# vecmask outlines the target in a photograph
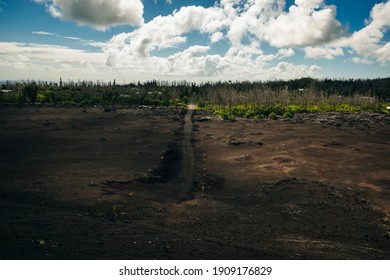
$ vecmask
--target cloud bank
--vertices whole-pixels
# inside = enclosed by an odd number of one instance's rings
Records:
[[[143,79],[155,78],[159,79],[222,80],[251,80],[288,79],[306,76],[321,76],[321,69],[316,62],[322,60],[333,60],[343,58],[344,62],[387,65],[390,61],[390,43],[383,40],[390,25],[390,1],[374,5],[364,28],[349,34],[337,19],[337,7],[326,4],[326,0],[296,0],[288,8],[285,0],[219,0],[213,7],[185,6],[166,16],[158,16],[144,24],[142,17],[143,7],[139,0],[94,1],[33,0],[45,4],[54,16],[90,25],[101,30],[119,24],[134,24],[139,26],[132,31],[117,34],[106,42],[84,42],[102,50],[93,54],[76,51],[78,56],[83,58],[84,64],[92,65],[109,76],[118,73],[131,75],[136,79]],[[30,51],[38,46],[16,45],[19,50],[26,48],[25,56],[30,64],[36,59]],[[67,64],[75,69],[82,66],[71,60]],[[39,31],[35,35],[60,35]],[[195,43],[191,37],[195,34],[202,39]],[[224,45],[223,51],[215,50]],[[55,48],[49,53],[57,53]],[[25,58],[21,63],[28,63]],[[64,56],[62,64],[67,60]],[[99,58],[93,62],[92,58]]]
[[[317,45],[333,41],[343,35],[344,30],[336,18],[336,6],[325,6],[322,0],[298,0],[290,7],[288,12],[284,12],[274,18],[269,19],[264,25],[266,30],[259,35],[272,45],[276,47],[300,47]]]
[[[132,67],[139,64],[153,72],[164,73],[169,76],[211,77],[215,79],[225,78],[230,79],[274,79],[283,76],[284,71],[291,71],[291,77],[312,75],[320,68],[315,65],[304,66],[278,62],[271,67],[270,62],[291,57],[296,54],[293,48],[310,47],[332,42],[343,36],[344,30],[341,25],[336,19],[336,7],[325,5],[323,0],[298,0],[286,11],[286,0],[251,0],[247,1],[233,0],[223,0],[212,7],[190,6],[179,9],[167,16],[159,16],[148,22],[132,32],[119,34],[102,46],[107,58],[105,63],[111,67],[121,68]],[[205,35],[209,38],[209,42],[194,46],[187,46],[188,37],[194,32]],[[225,54],[210,54],[212,45],[221,41],[227,41],[230,47]],[[314,50],[306,49],[307,56],[325,57],[330,58],[340,54],[340,50],[334,51],[328,50],[329,53],[314,54]],[[169,57],[160,57],[155,53],[165,49],[182,49]],[[263,42],[280,49],[274,54],[264,55]]]
[[[22,77],[34,79],[43,79],[48,80],[53,79],[57,80],[60,76],[72,79],[90,79],[91,75],[98,79],[102,79],[107,76],[107,70],[104,66],[104,55],[101,53],[90,53],[82,50],[78,50],[56,45],[19,43],[15,42],[0,42],[0,48],[2,51],[0,55],[0,76],[9,79],[19,79]]]
[[[353,35],[347,40],[340,44],[346,47],[350,46],[354,50],[356,54],[362,56],[361,61],[367,62],[374,60],[382,64],[387,64],[390,60],[390,42],[383,42],[384,32],[387,31],[390,26],[390,3],[389,1],[385,3],[376,4],[371,11],[369,20],[365,28],[353,33]]]
[[[52,16],[61,19],[74,21],[80,24],[90,26],[99,30],[105,30],[111,27],[121,25],[140,25],[144,24],[143,13],[144,6],[140,0],[81,0],[33,0],[40,4],[45,4],[48,10]]]

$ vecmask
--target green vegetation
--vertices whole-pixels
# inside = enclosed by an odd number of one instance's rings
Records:
[[[260,119],[267,118],[271,119],[286,118],[291,118],[298,113],[314,113],[335,112],[346,113],[369,112],[373,112],[386,114],[390,113],[386,108],[388,106],[379,102],[375,104],[366,104],[364,103],[352,105],[344,102],[349,102],[345,100],[337,104],[331,105],[324,102],[318,105],[314,104],[308,105],[294,105],[294,104],[285,106],[277,104],[266,106],[258,105],[254,104],[244,105],[221,106],[217,105],[210,105],[206,108],[214,113],[214,115],[219,115],[226,120],[237,118],[253,118]]]
[[[371,80],[316,80],[308,78],[288,81],[256,82],[224,82],[196,84],[185,82],[175,82],[151,81],[143,83],[119,85],[114,81],[109,83],[84,81],[78,82],[71,81],[55,83],[41,82],[12,82],[8,81],[1,83],[0,103],[27,104],[54,104],[88,106],[101,105],[126,106],[137,105],[160,106],[175,106],[184,107],[188,105],[191,100],[196,100],[197,108],[210,111],[226,120],[237,118],[268,118],[272,119],[283,118],[290,118],[298,113],[341,112],[351,113],[358,112],[373,112],[389,114],[387,108],[390,104],[390,78]]]
[[[71,105],[89,106],[100,105],[112,105],[125,106],[136,105],[159,106],[186,106],[190,92],[188,90],[188,85],[179,85],[174,88],[168,88],[154,81],[143,84],[139,84],[116,85],[116,83],[103,83],[99,82],[95,83],[85,81],[81,82],[76,82],[70,81],[66,83],[61,80],[59,84],[42,82],[12,82],[8,81],[1,84],[0,103],[26,104]]]
[[[333,106],[326,104],[320,106],[316,105],[303,106],[299,105],[291,105],[283,107],[283,106],[277,104],[272,106],[258,106],[254,105],[246,106],[240,105],[220,107],[221,106],[209,106],[208,109],[212,111],[216,115],[220,115],[226,120],[238,117],[241,118],[255,118],[259,119],[268,118],[272,119],[285,118],[291,118],[297,113],[312,113],[335,112],[346,113],[369,112],[374,112],[387,114],[390,112],[386,108],[386,104],[379,104],[376,106],[356,105],[356,106],[348,104],[340,104]]]
[[[211,85],[205,90],[198,95],[198,107],[211,111],[214,115],[218,115],[227,120],[237,118],[256,118],[260,119],[265,118],[273,119],[284,118],[290,118],[299,113],[311,113],[334,112],[348,113],[365,112],[372,112],[388,114],[389,99],[390,93],[390,79],[386,79],[387,83],[382,80],[377,80],[381,85],[379,92],[381,94],[376,94],[373,90],[375,82],[370,81],[372,87],[368,87],[367,92],[359,91],[354,92],[341,90],[344,88],[330,88],[319,90],[324,87],[323,82],[313,80],[303,88],[293,88],[295,81],[286,82],[277,88],[273,82],[249,86],[241,84],[225,84],[218,87]],[[352,83],[348,80],[348,84]]]

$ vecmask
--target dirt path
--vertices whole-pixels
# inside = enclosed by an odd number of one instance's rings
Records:
[[[149,169],[149,175],[137,176],[134,179],[121,181],[114,180],[104,181],[103,186],[104,191],[114,194],[125,195],[130,191],[134,193],[140,198],[153,201],[159,203],[177,203],[188,199],[192,190],[194,167],[194,158],[192,140],[193,136],[192,131],[192,118],[195,105],[191,103],[182,120],[180,136],[168,143],[167,150],[161,158],[159,165],[155,165],[155,169]]]
[[[191,189],[193,181],[194,157],[193,153],[193,149],[191,141],[192,137],[192,115],[195,108],[194,104],[190,104],[189,109],[184,119],[184,125],[182,135],[181,149],[180,172],[177,177],[172,184],[179,186],[179,200],[183,200],[186,199]]]

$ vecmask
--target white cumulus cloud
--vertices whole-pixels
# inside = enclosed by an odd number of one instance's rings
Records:
[[[184,7],[170,15],[166,16],[159,16],[130,33],[123,33],[117,36],[114,36],[108,44],[108,54],[111,50],[111,46],[121,49],[117,50],[124,55],[147,57],[152,51],[170,48],[174,48],[187,41],[186,33],[196,30],[202,33],[213,33],[220,29],[228,24],[228,20],[222,10],[214,7],[210,8],[206,8],[198,6]]]
[[[296,0],[294,5],[290,7],[288,12],[284,12],[274,18],[269,19],[265,24],[265,29],[259,31],[260,37],[263,38],[273,46],[278,47],[302,47],[322,44],[330,42],[342,36],[344,31],[341,25],[336,18],[336,6],[325,6],[322,0]]]
[[[217,32],[213,33],[210,37],[210,39],[211,43],[215,43],[223,39],[224,36],[222,32]]]
[[[386,44],[377,49],[376,53],[375,51],[376,57],[378,61],[379,62],[384,65],[387,65],[388,62],[390,62],[390,42],[387,42]]]
[[[279,58],[278,56],[279,60],[280,59],[293,56],[294,54],[295,56],[295,51],[291,48],[286,49],[284,48],[280,49],[278,51]]]
[[[169,77],[184,77],[218,79],[242,79],[246,80],[261,79],[278,79],[277,74],[290,78],[315,75],[319,67],[315,65],[296,65],[284,62],[280,62],[277,66],[272,67],[268,65],[274,60],[280,60],[295,55],[295,51],[289,46],[296,46],[295,39],[287,38],[288,43],[274,53],[265,54],[261,47],[263,41],[268,42],[265,34],[273,22],[281,16],[290,15],[284,11],[286,0],[222,0],[213,7],[189,6],[174,11],[171,15],[156,17],[132,32],[115,35],[109,42],[101,45],[106,55],[106,65],[115,69],[129,69],[156,75],[165,75]],[[335,9],[323,5],[323,0],[308,1],[302,0],[297,0],[293,7],[297,8],[308,17],[302,19],[309,22],[315,13],[323,11],[330,14],[329,21],[326,17],[323,23],[320,18],[316,27],[328,26],[331,21],[337,28],[328,32],[341,32],[340,25],[335,19]],[[187,42],[190,32],[197,32],[208,35],[210,41],[205,43],[210,46],[188,46]],[[225,54],[209,54],[212,44],[226,39],[230,43],[230,47]],[[326,33],[317,35],[315,39],[310,38],[304,42],[308,44],[329,41],[336,34],[330,35]],[[178,49],[175,53],[167,57],[158,57],[154,51],[162,50],[167,48]],[[275,34],[280,39],[285,34]],[[289,35],[294,36],[300,32],[295,30],[295,34]]]
[[[144,6],[140,0],[79,0],[33,0],[40,4],[45,4],[48,10],[53,17],[74,21],[80,24],[87,25],[99,30],[105,30],[110,27],[121,25],[140,25],[144,24],[143,13]]]
[[[352,60],[354,62],[358,64],[372,64],[375,62],[371,60],[370,59],[357,57],[353,57]]]
[[[245,36],[249,34],[253,34],[257,35],[259,40],[263,39],[262,36],[265,27],[265,23],[272,19],[274,19],[282,13],[285,5],[285,0],[252,0],[247,3],[243,8],[236,8],[234,13],[230,11],[230,16],[233,20],[230,26],[230,30],[228,32],[228,36],[234,48],[240,47],[242,44],[242,40]],[[227,3],[225,9],[233,9],[235,3]],[[236,0],[231,2],[237,2]]]
[[[334,48],[328,47],[306,47],[304,48],[305,56],[306,58],[319,59],[324,59],[331,60],[335,59],[336,56],[343,56],[344,52],[342,48],[338,47]]]
[[[352,48],[355,52],[363,57],[363,61],[371,61],[371,59],[376,60],[382,64],[387,64],[390,60],[390,46],[388,42],[383,42],[384,33],[390,26],[390,3],[389,1],[385,3],[376,4],[372,9],[369,20],[364,28],[356,32],[349,38],[341,42],[341,45]]]

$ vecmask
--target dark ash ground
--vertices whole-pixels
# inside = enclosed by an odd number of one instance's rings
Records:
[[[0,259],[390,259],[390,116],[363,114],[334,114],[298,115],[290,120],[240,120],[229,122],[216,119],[201,111],[187,112],[174,109],[141,108],[106,110],[98,108],[32,107],[0,106],[0,212],[1,228]]]

